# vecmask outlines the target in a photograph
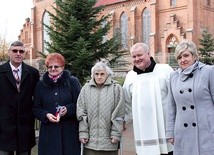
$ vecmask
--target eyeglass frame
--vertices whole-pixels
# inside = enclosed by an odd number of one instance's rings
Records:
[[[57,69],[58,69],[64,66],[51,65],[53,66],[46,66],[47,69],[54,69],[52,68]]]
[[[21,54],[25,53],[25,50],[12,49],[11,51],[14,53],[18,53],[19,52]]]

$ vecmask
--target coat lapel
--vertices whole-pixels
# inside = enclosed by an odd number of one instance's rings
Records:
[[[16,81],[12,72],[12,70],[10,66],[9,61],[4,64],[4,67],[5,71],[4,69],[5,75],[15,88],[17,88],[16,83]]]
[[[27,65],[24,63],[22,63],[22,70],[21,81],[21,85],[26,78],[29,72],[28,69]]]
[[[4,64],[4,71],[2,71],[6,73],[5,74],[8,79],[17,90],[16,81],[12,72],[12,70],[10,66],[9,61],[8,62]],[[20,88],[23,82],[26,78],[29,73],[27,65],[24,63],[22,63],[22,71],[21,75],[22,73],[21,79],[21,83]]]

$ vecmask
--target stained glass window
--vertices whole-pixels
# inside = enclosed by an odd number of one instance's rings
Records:
[[[102,25],[102,29],[103,28],[108,24],[106,20],[104,22],[103,20],[101,27]],[[103,38],[102,43],[105,43],[107,40],[107,35],[104,35]]]
[[[146,8],[143,13],[142,16],[142,41],[148,45],[149,45],[150,40],[151,26],[151,16],[149,10]]]
[[[121,16],[121,44],[123,49],[127,49],[128,47],[128,18],[126,14],[124,12]]]
[[[171,0],[170,2],[170,6],[176,6],[176,0]]]
[[[50,38],[48,34],[48,30],[43,24],[43,42],[44,40],[43,45],[43,50],[46,55],[48,53],[47,49],[47,45],[46,42],[50,42]],[[43,23],[46,25],[50,26],[50,18],[47,12],[45,12],[43,18]]]

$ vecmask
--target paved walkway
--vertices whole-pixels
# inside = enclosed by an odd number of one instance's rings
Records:
[[[134,140],[133,129],[132,122],[131,122],[127,125],[126,126],[127,129],[124,131],[123,136],[123,144],[122,142],[123,154],[121,155],[136,155],[135,150],[134,144]],[[32,155],[37,155],[37,144],[32,150]],[[38,136],[38,132],[36,132],[37,137]],[[120,151],[119,154],[120,155]]]
[[[133,129],[132,122],[131,122],[127,125],[126,126],[127,129],[124,131],[123,136],[123,155],[135,155],[136,153],[135,154],[134,140]]]

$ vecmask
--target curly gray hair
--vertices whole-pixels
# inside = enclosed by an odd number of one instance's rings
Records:
[[[114,75],[113,74],[113,73],[112,69],[108,66],[108,63],[103,61],[99,61],[101,62],[98,62],[92,67],[91,72],[91,78],[94,78],[94,75],[95,71],[100,70],[104,70],[102,69],[106,70],[107,74],[110,76]]]

